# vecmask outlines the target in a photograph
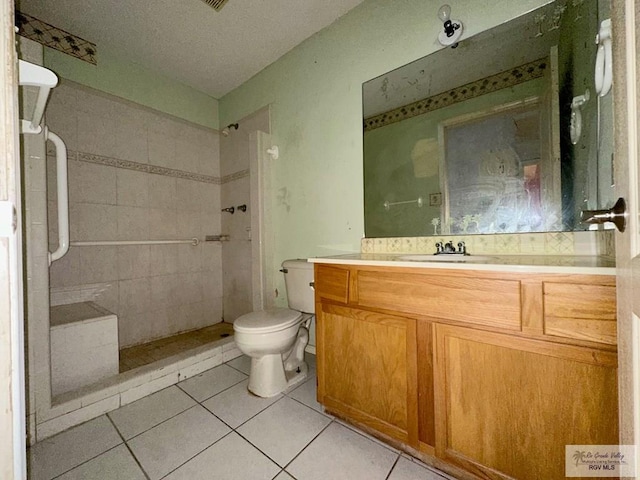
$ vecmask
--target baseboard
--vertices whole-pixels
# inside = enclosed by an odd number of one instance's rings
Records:
[[[316,349],[315,345],[307,345],[305,349],[306,352],[311,354],[316,355]]]

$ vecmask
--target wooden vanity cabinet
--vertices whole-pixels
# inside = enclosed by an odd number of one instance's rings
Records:
[[[462,477],[488,479],[564,479],[565,445],[616,444],[618,435],[615,277],[599,275],[536,274],[417,268],[396,268],[320,264],[315,267],[318,381],[318,400],[328,411],[353,422],[425,460]]]
[[[354,421],[396,441],[409,445],[417,445],[417,418],[416,319],[348,307],[351,279],[350,270],[330,266],[318,265],[315,274],[316,306],[316,339],[318,378],[318,400],[331,412]]]
[[[447,462],[474,473],[482,478],[499,479],[541,479],[552,480],[565,478],[565,445],[618,445],[617,385],[616,354],[591,348],[553,343],[450,325],[436,324],[435,331],[436,439],[436,455]]]
[[[416,320],[323,303],[317,338],[319,351],[318,357],[323,357],[317,392],[321,402],[329,409],[405,444],[417,445],[417,412],[415,344],[416,332]]]

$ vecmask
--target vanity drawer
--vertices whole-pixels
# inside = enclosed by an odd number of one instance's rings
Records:
[[[612,345],[617,345],[616,310],[616,286],[545,282],[543,286],[544,316],[544,334],[552,336],[592,341]]]
[[[521,308],[520,281],[477,277],[450,276],[444,275],[359,271],[357,278],[358,305],[367,307],[387,309],[403,313],[415,314],[501,328],[516,331],[521,331]]]
[[[332,300],[346,304],[348,301],[348,296],[350,272],[348,269],[334,267],[323,265],[315,265],[315,287],[316,297]]]

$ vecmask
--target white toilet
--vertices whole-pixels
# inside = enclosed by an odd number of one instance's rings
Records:
[[[258,397],[271,397],[301,382],[307,377],[308,367],[304,360],[304,351],[309,339],[309,327],[315,308],[313,284],[314,278],[313,264],[302,259],[284,261],[282,265],[285,279],[289,308],[277,308],[253,312],[242,316],[234,321],[235,342],[240,351],[251,358],[251,368],[248,389]]]

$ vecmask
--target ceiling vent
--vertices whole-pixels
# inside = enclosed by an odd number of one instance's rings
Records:
[[[202,0],[203,2],[212,7],[215,11],[220,11],[225,4],[226,4],[228,0]]]

